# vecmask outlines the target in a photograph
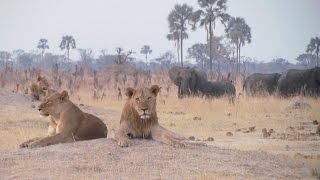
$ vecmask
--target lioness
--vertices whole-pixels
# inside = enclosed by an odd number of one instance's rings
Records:
[[[34,84],[33,82],[30,88],[30,97],[31,101],[38,100],[42,100],[44,97],[53,93],[57,91],[54,90],[49,88],[49,84],[47,80],[44,76],[39,76]]]
[[[154,85],[150,88],[141,88],[135,89],[131,88],[127,88],[125,94],[128,98],[128,100],[125,104],[122,113],[120,121],[120,126],[115,134],[115,138],[118,142],[119,146],[124,147],[130,146],[132,144],[130,138],[151,138],[153,139],[175,147],[183,147],[186,145],[181,141],[186,139],[179,135],[169,131],[163,127],[159,125],[158,120],[156,109],[156,97],[160,89],[157,85]]]
[[[48,131],[48,136],[43,138],[36,138],[29,140],[25,142],[20,145],[21,148],[28,147],[30,148],[41,147],[59,143],[63,143],[76,141],[83,140],[87,140],[107,137],[108,131],[106,126],[101,119],[93,115],[86,113],[82,112],[77,106],[70,101],[67,91],[64,91],[61,93],[56,92],[46,97],[43,101],[38,107],[40,115],[46,116],[50,116],[49,126]]]

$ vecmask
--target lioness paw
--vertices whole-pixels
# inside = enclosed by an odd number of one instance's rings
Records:
[[[23,142],[25,143],[21,143],[19,146],[19,148],[27,148],[29,144],[29,142]]]
[[[176,148],[185,148],[185,144],[181,142],[177,141],[177,142],[172,143],[172,146]]]
[[[31,149],[36,148],[43,147],[47,145],[42,145],[41,143],[37,142],[33,142],[29,144],[28,147],[29,148]]]
[[[120,140],[118,141],[118,145],[122,147],[128,147],[132,145],[132,144],[131,140],[127,139],[123,139],[125,140]]]

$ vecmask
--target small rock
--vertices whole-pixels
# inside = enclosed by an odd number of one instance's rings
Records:
[[[275,133],[276,132],[272,129],[269,130],[270,135],[271,133]]]
[[[286,129],[292,130],[293,132],[294,128],[291,126],[290,126]]]
[[[196,120],[200,121],[201,119],[201,117],[196,116],[192,119],[195,120]]]
[[[173,123],[170,123],[171,128],[172,127],[173,127],[177,126]]]
[[[272,135],[268,132],[263,132],[263,137],[266,138],[271,136]]]
[[[228,133],[227,131],[226,136],[233,136],[233,133],[229,132]]]
[[[317,120],[313,120],[313,124],[316,125],[318,125],[319,124]]]
[[[262,133],[267,132],[267,130],[268,129],[264,128],[262,129]]]
[[[208,136],[207,141],[214,141],[214,138],[213,137],[209,137]]]
[[[195,141],[195,137],[193,136],[191,136],[187,139],[194,141]]]
[[[228,112],[227,116],[231,116],[233,114],[229,113]]]
[[[294,104],[289,107],[289,108],[294,109],[311,109],[312,108],[311,105],[307,104],[309,103],[301,102],[295,102]]]
[[[304,126],[300,126],[296,129],[300,130],[304,130]]]
[[[236,129],[236,132],[239,132],[243,129]]]
[[[266,117],[270,117],[270,115],[266,115]]]
[[[249,131],[251,132],[255,131],[255,126],[251,126],[253,127],[249,127]]]

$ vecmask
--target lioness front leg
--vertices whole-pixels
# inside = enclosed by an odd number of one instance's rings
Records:
[[[151,134],[152,132],[152,138],[156,141],[157,141],[170,145],[174,147],[181,148],[185,147],[185,144],[180,141],[174,137],[171,133],[171,132],[164,128],[159,125],[157,125],[157,126],[153,128]]]
[[[35,141],[42,139],[44,137],[35,137],[37,138],[33,138],[24,142],[19,145],[19,148],[25,148],[29,146],[29,144]]]
[[[127,147],[132,145],[132,143],[130,139],[129,138],[128,134],[130,133],[128,124],[125,122],[123,123],[121,123],[120,126],[116,132],[114,138],[115,136],[115,140],[119,143],[117,144],[122,147]]]
[[[74,141],[74,137],[73,139],[72,134],[60,133],[57,134],[52,136],[50,136],[46,137],[39,140],[37,140],[29,144],[28,147],[31,148],[43,147],[45,146],[52,145],[56,144],[61,143],[73,142]]]

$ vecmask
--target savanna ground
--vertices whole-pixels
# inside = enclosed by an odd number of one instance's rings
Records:
[[[227,98],[207,100],[196,97],[181,99],[176,98],[176,89],[172,89],[169,93],[160,93],[157,102],[158,116],[162,125],[171,130],[182,134],[187,137],[193,136],[196,141],[207,142],[207,146],[188,145],[183,149],[177,149],[155,142],[144,140],[137,140],[132,147],[120,148],[112,138],[115,130],[118,126],[121,110],[126,98],[119,100],[114,95],[102,100],[94,100],[90,94],[83,91],[71,96],[72,101],[84,111],[91,113],[103,119],[109,130],[108,139],[102,139],[65,144],[54,145],[36,149],[17,149],[20,143],[30,138],[46,135],[47,127],[46,118],[40,117],[36,109],[32,105],[38,106],[39,102],[30,102],[24,93],[15,93],[1,88],[0,93],[0,135],[0,179],[103,179],[107,178],[118,179],[219,179],[308,179],[319,177],[320,169],[320,137],[315,134],[317,125],[312,124],[314,120],[320,121],[320,103],[319,99],[300,97],[288,99],[281,99],[274,97],[253,98],[242,96],[238,97],[234,106],[229,104]],[[266,138],[261,131],[264,127],[276,131]],[[295,102],[305,102],[311,106],[294,107]],[[231,132],[234,136],[227,136],[226,132]],[[209,136],[215,140],[208,141]]]

